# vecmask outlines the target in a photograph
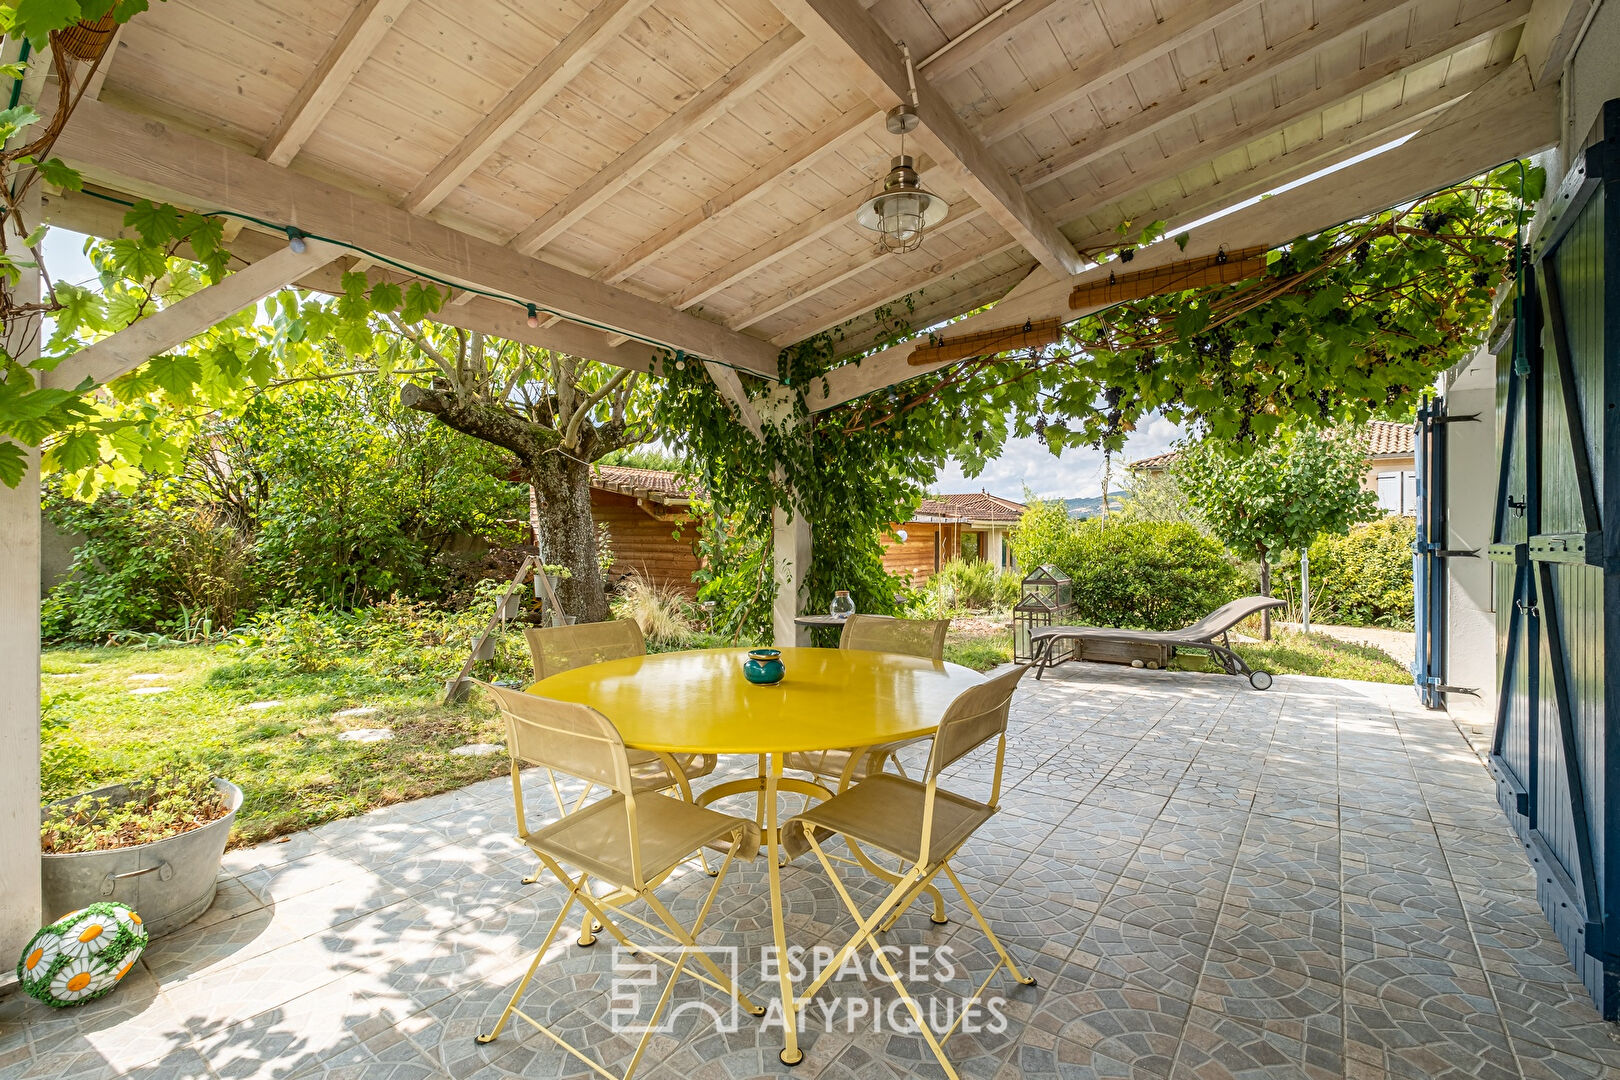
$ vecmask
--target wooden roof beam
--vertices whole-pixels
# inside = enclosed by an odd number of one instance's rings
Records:
[[[1057,0],[1022,0],[1012,5],[1002,4],[988,16],[932,54],[918,65],[919,71],[926,71],[931,81],[938,82],[962,74],[997,47],[1005,45],[1040,17],[1047,14]]]
[[[1126,75],[1140,67],[1215,30],[1219,26],[1258,7],[1262,0],[1195,0],[1171,16],[1128,38],[1123,44],[1040,89],[1011,103],[1005,110],[974,120],[973,129],[990,144],[1007,138],[1086,95]]]
[[[799,140],[772,160],[626,253],[598,273],[598,279],[615,284],[631,276],[673,248],[690,240],[694,234],[727,217],[731,212],[748,205],[791,172],[806,168],[845,145],[876,122],[880,115],[857,108],[837,118]]]
[[[1579,36],[1580,30],[1593,4],[1593,0],[1536,0],[1519,47],[1519,55],[1529,63],[1531,77],[1537,86],[1559,80],[1564,62]]]
[[[1250,124],[1236,126],[1151,164],[1148,168],[1092,190],[1086,197],[1091,209],[1136,194],[1229,151],[1285,129],[1290,125],[1361,95],[1411,69],[1462,50],[1524,20],[1529,14],[1531,0],[1512,0],[1508,4],[1437,33],[1371,65],[1287,101]],[[1369,119],[1374,123],[1399,124],[1461,98],[1502,72],[1502,64],[1459,75],[1444,86],[1417,96]],[[1052,216],[1063,223],[1073,218],[1064,216],[1072,202]]]
[[[1077,272],[1083,264],[1073,247],[1050,220],[1045,217],[927,80],[917,79],[921,126],[913,137],[1027,250],[1057,275]],[[857,86],[880,107],[887,108],[908,98],[907,71],[897,45],[856,0],[775,0],[776,6],[816,44],[826,58],[849,69]]]
[[[343,248],[309,239],[300,253],[287,246],[209,286],[179,300],[80,350],[44,376],[45,386],[72,390],[88,378],[98,386],[138,368],[152,358],[180,345],[239,312],[346,254]]]
[[[1418,198],[1444,184],[1458,182],[1512,158],[1537,152],[1555,143],[1560,133],[1557,87],[1533,88],[1526,63],[1521,60],[1438,116],[1401,147],[1319,181],[1278,194],[1192,232],[1185,253],[1169,242],[1138,250],[1132,269],[1146,269],[1176,259],[1211,254],[1223,247],[1273,246]],[[962,321],[952,331],[959,333],[1062,313],[1068,319],[1083,317],[1067,311],[1067,299],[1076,285],[1104,278],[1116,267],[1110,262],[1073,277],[1055,277],[1040,269],[991,310]],[[907,342],[834,369],[805,395],[810,409],[819,411],[921,374],[906,362],[914,343]]]
[[[995,237],[928,266],[918,275],[897,274],[897,283],[883,294],[876,302],[866,297],[773,336],[773,343],[785,346],[841,325],[852,319],[951,277],[985,260],[1021,246],[1005,237]]]
[[[1174,226],[1240,203],[1415,132],[1437,112],[1467,95],[1436,92],[1291,149],[1242,173],[1154,208],[1151,212]],[[1105,203],[1116,205],[1145,192],[1151,185],[1138,182],[1136,177],[1127,177],[1121,183],[1098,189],[1096,194],[1073,200],[1051,212],[1056,219],[1069,221]],[[1077,239],[1079,250],[1094,251],[1119,244],[1117,231],[1111,229]]]
[[[294,159],[390,28],[410,0],[361,0],[344,24],[313,74],[305,83],[260,150],[259,156],[276,165],[285,165]]]
[[[527,312],[510,303],[463,292],[456,293],[469,299],[465,305],[445,304],[429,321],[638,371],[653,371],[658,357],[657,350],[640,342],[627,348],[609,348],[606,334],[550,315],[542,320],[538,328],[527,327]],[[123,207],[84,194],[68,192],[46,195],[44,220],[54,226],[109,239],[132,236],[134,232],[123,224]],[[286,248],[285,238],[247,229],[231,247],[232,256],[254,264]],[[289,284],[302,290],[340,296],[346,259],[341,259],[306,273]],[[424,279],[390,266],[371,264],[366,271],[372,280],[405,285]],[[179,253],[182,258],[195,257],[184,247]],[[356,258],[353,268],[368,260]]]
[[[842,199],[743,255],[705,275],[671,296],[667,301],[678,310],[685,310],[736,283],[756,270],[788,255],[840,228],[853,227],[855,212],[869,195],[864,189]],[[925,159],[918,162],[919,172],[929,164]]]
[[[571,319],[658,342],[776,380],[778,349],[758,340],[408,212],[400,208],[273,165],[200,136],[173,129],[151,117],[136,116],[101,102],[81,102],[57,143],[56,153],[83,172],[88,180],[130,195],[168,200],[195,209],[221,209],[299,228],[313,236],[330,238],[466,288],[482,289],[546,307]],[[521,327],[525,313],[512,304],[513,313]]]
[[[1337,10],[1333,16],[1277,45],[1262,56],[1214,74],[1108,128],[1040,162],[1018,171],[1018,180],[1028,188],[1043,185],[1113,153],[1128,144],[1152,134],[1218,100],[1239,93],[1274,78],[1287,63],[1309,57],[1365,34],[1371,21],[1407,11],[1417,0],[1365,0],[1359,5]],[[1513,0],[1503,7],[1516,8],[1526,0]],[[1475,19],[1489,23],[1492,12]]]
[[[874,267],[885,255],[869,248],[861,250],[773,298],[762,306],[751,309],[727,321],[726,325],[733,329],[744,329],[780,312],[801,304],[822,292]],[[984,216],[984,209],[972,203],[954,208],[947,220],[927,233],[928,238],[948,234],[958,228],[967,226]]]
[[[577,187],[513,240],[512,246],[528,255],[540,250],[578,221],[653,167],[662,158],[725,115],[742,100],[766,86],[777,74],[809,52],[810,44],[799,30],[790,26],[766,42],[718,80],[704,88],[601,171]]]
[[[462,140],[455,150],[417,184],[400,205],[413,213],[427,213],[444,200],[581,72],[591,64],[604,47],[615,41],[648,6],[652,0],[607,0],[592,9]]]

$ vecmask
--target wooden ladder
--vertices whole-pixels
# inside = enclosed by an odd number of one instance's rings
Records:
[[[483,629],[477,637],[459,673],[445,685],[443,703],[447,705],[455,702],[465,694],[472,670],[477,662],[493,654],[493,637],[499,631],[503,630],[507,621],[516,614],[513,603],[523,586],[524,579],[530,572],[534,572],[536,595],[541,595],[552,626],[564,625],[566,620],[539,555],[528,555],[496,602],[495,609]],[[486,644],[492,646],[486,653]]]

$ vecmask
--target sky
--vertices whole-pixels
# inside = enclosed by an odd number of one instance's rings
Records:
[[[1099,497],[1104,467],[1104,453],[1088,448],[1071,448],[1055,459],[1048,448],[1032,437],[1008,440],[1000,457],[990,463],[978,477],[968,479],[954,462],[948,464],[930,490],[943,494],[985,491],[1010,500],[1023,501],[1026,494],[1044,498]],[[1111,490],[1118,491],[1124,487],[1124,464],[1167,451],[1182,434],[1179,426],[1153,413],[1127,439],[1125,451],[1114,458]]]

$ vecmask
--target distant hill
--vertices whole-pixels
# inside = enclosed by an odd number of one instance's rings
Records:
[[[1097,516],[1101,513],[1102,496],[1094,497],[1073,497],[1064,500],[1070,517],[1077,519],[1085,519]],[[1118,491],[1111,493],[1111,506],[1116,509],[1122,502],[1130,498],[1129,493]]]

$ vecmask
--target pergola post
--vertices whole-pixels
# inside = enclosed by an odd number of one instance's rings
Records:
[[[774,507],[772,516],[775,595],[772,620],[773,642],[778,648],[810,645],[809,629],[795,625],[804,596],[807,573],[812,555],[810,522],[792,507],[779,504]],[[753,403],[758,416],[782,431],[790,431],[797,423],[795,408],[798,392],[787,388],[777,388],[768,396]],[[778,467],[777,480],[783,481],[783,472]],[[757,432],[757,419],[749,427]]]
[[[811,528],[803,514],[778,505],[773,512],[774,555],[776,594],[773,609],[773,642],[778,647],[801,646],[810,644],[808,629],[794,624],[802,601],[811,554]]]
[[[15,488],[0,484],[0,758],[5,778],[0,784],[0,958],[16,957],[42,922],[40,835],[40,601],[41,575],[39,451],[29,448],[23,477]],[[37,320],[18,320],[13,357],[24,365],[37,357],[40,332]],[[38,294],[38,271],[24,269],[12,296],[19,305]]]

